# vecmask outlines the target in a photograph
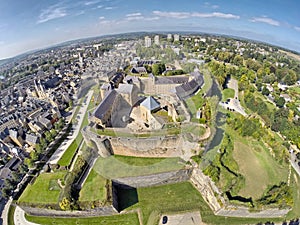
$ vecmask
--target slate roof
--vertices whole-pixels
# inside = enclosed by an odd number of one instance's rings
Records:
[[[34,143],[34,144],[38,143],[38,141],[39,137],[35,135],[30,134],[26,134],[25,141],[29,143]]]
[[[146,98],[140,105],[145,107],[146,108],[150,111],[152,111],[159,108],[160,106],[160,104],[151,96],[150,96]]]
[[[131,84],[119,84],[119,87],[115,90],[119,93],[124,93],[128,94],[132,93],[133,89],[133,85]]]
[[[188,76],[171,76],[167,77],[157,77],[155,83],[156,84],[182,84],[188,82],[189,78]]]
[[[98,106],[93,113],[93,117],[94,116],[97,118],[102,119],[106,112],[111,108],[115,101],[118,94],[114,89],[108,93]]]

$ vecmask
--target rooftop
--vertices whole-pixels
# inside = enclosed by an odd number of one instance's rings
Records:
[[[160,106],[160,104],[151,96],[150,96],[146,98],[140,105],[145,107],[146,108],[150,111],[152,111],[159,108]]]

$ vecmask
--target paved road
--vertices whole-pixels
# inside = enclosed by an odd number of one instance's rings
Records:
[[[18,206],[16,206],[14,217],[14,221],[15,225],[40,225],[35,223],[29,222],[27,221],[25,217],[25,212]]]
[[[77,114],[76,118],[78,122],[77,123],[73,125],[73,130],[74,130],[71,136],[68,136],[66,140],[62,143],[53,155],[52,155],[47,164],[57,164],[60,159],[66,150],[72,143],[75,138],[77,138],[78,133],[79,135],[81,125],[83,121],[85,113],[86,113],[89,103],[93,95],[93,90],[90,90],[87,95],[87,97],[86,101],[83,102]]]
[[[187,213],[171,215],[164,214],[160,219],[159,225],[160,225],[164,224],[162,222],[163,216],[167,216],[168,218],[166,225],[204,225],[206,224],[201,221],[200,212],[187,212]]]

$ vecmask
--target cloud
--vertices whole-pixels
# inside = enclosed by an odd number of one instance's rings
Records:
[[[211,3],[207,2],[205,2],[204,5],[204,7],[209,8],[215,9],[219,8],[219,5],[214,5],[216,4],[212,5]]]
[[[157,11],[153,11],[153,14],[157,16],[170,18],[183,19],[192,17],[205,18],[215,18],[234,19],[239,19],[240,17],[240,16],[232,14],[227,14],[219,12],[207,13],[202,13],[196,12],[192,13],[188,12],[169,12]]]
[[[296,26],[294,28],[295,30],[300,32],[300,27]]]
[[[96,0],[94,1],[90,1],[84,2],[84,5],[89,6],[89,5],[93,5],[98,3],[102,1],[100,0]]]
[[[153,14],[161,17],[174,18],[178,19],[182,19],[190,17],[190,13],[186,12],[174,12],[158,11],[153,11]]]
[[[99,19],[100,20],[104,20],[106,18],[104,16],[100,16]]]
[[[110,10],[114,9],[114,7],[105,7],[106,10]]]
[[[131,21],[138,20],[142,20],[146,19],[142,16],[130,16],[132,17],[127,17],[126,20]]]
[[[65,7],[61,7],[57,4],[51,6],[46,9],[41,10],[41,12],[39,16],[39,18],[37,22],[38,24],[41,23],[42,23],[55,19],[67,16],[66,8]]]
[[[159,20],[161,18],[157,16],[155,17],[150,17],[144,18],[144,20],[149,21]]]
[[[139,13],[135,13],[127,14],[126,17],[131,17],[142,16],[142,14],[138,12]]]
[[[83,10],[79,11],[79,12],[74,15],[77,16],[85,14],[85,12],[86,11]]]
[[[212,13],[192,13],[193,18],[194,17],[207,18],[217,17],[215,18],[233,19],[240,19],[240,16],[228,13],[229,14],[218,12],[214,12]]]
[[[147,21],[152,21],[160,19],[160,17],[158,16],[150,17],[146,17],[141,14],[143,13],[138,12],[134,13],[126,14],[126,16],[125,20],[130,21],[142,21],[140,20]]]
[[[257,22],[264,23],[274,26],[280,26],[280,22],[270,18],[266,17],[255,17],[250,20],[252,22]]]
[[[103,5],[99,5],[98,4],[97,9],[103,8]]]

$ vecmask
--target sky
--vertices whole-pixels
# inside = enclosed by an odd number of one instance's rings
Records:
[[[300,0],[294,0],[205,0],[131,0],[0,0],[0,59],[12,57],[25,52],[46,47],[66,41],[82,38],[105,35],[141,31],[188,31],[232,35],[265,42],[284,47],[295,51],[300,52]]]

